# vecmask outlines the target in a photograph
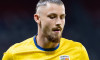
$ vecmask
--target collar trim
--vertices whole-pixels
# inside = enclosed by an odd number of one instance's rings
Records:
[[[48,48],[50,49],[43,48],[38,45],[36,41],[36,36],[34,36],[34,40],[33,38],[35,44],[37,48],[43,51],[53,51],[57,49],[58,49],[59,45],[59,43],[57,47],[53,48]]]

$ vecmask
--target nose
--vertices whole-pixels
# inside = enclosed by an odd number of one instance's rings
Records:
[[[56,21],[56,25],[59,26],[57,25],[61,25],[61,19],[59,17]]]

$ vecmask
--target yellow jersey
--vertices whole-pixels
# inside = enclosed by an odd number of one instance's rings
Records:
[[[3,57],[2,60],[89,60],[89,58],[87,52],[85,48],[82,44],[78,42],[74,42],[74,41],[63,38],[61,38],[60,42],[56,48],[46,49],[43,48],[37,45],[36,41],[35,36],[33,37],[28,39],[22,42],[18,43],[17,43],[12,46],[5,52]]]

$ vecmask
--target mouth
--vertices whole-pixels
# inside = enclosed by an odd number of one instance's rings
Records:
[[[63,29],[59,28],[53,28],[52,31],[57,32],[59,32]]]

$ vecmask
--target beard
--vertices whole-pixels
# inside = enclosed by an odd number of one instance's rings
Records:
[[[53,29],[51,29],[47,26],[46,26],[41,30],[43,31],[43,35],[48,39],[48,41],[55,43],[60,43],[60,40],[62,36],[62,31],[60,31],[60,33],[59,34],[55,34],[52,30]],[[61,30],[62,30],[62,28],[60,26]]]
[[[62,35],[56,35],[50,34],[52,35],[46,35],[47,39],[51,42],[56,43],[60,43],[60,38],[61,40]]]

